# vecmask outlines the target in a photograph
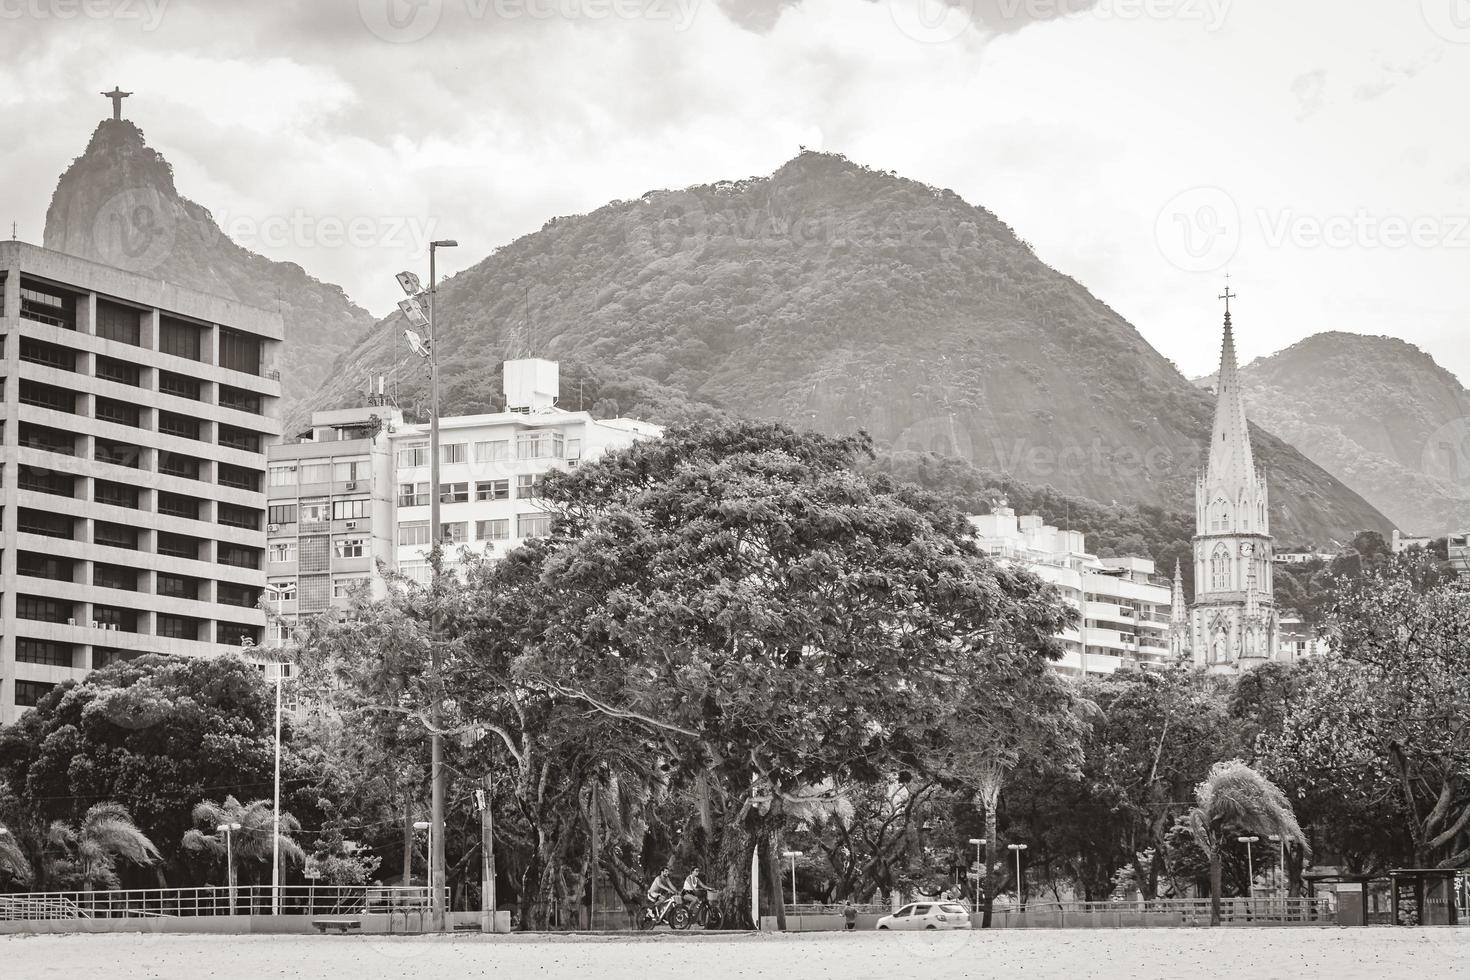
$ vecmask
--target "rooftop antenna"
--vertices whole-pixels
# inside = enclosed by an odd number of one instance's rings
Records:
[[[12,236],[11,241],[18,241],[18,224],[16,221],[12,221]]]

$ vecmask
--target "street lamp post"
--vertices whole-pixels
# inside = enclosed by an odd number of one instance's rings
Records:
[[[236,888],[232,849],[232,832],[241,829],[241,824],[237,822],[220,823],[216,829],[224,835],[227,855],[227,879],[230,907],[230,914],[234,914],[236,906]]]
[[[1267,839],[1279,845],[1279,862],[1278,873],[1280,897],[1285,899],[1288,888],[1288,882],[1286,866],[1286,842],[1284,836],[1279,834],[1270,834]]]
[[[432,897],[434,882],[434,869],[432,863],[432,855],[434,847],[435,837],[434,827],[431,821],[417,821],[412,825],[416,831],[428,831],[428,850],[430,858],[426,872],[426,886]],[[409,885],[409,881],[404,881],[405,886]]]
[[[430,477],[431,585],[434,601],[431,623],[431,668],[436,686],[430,708],[431,742],[431,820],[434,830],[443,831],[445,787],[441,725],[441,696],[437,688],[442,662],[440,641],[439,586],[442,540],[440,485],[440,432],[439,391],[434,326],[437,285],[436,253],[439,248],[458,247],[457,240],[431,241],[427,317],[427,343],[420,348],[410,335],[410,345],[419,353],[427,357],[430,376]],[[430,881],[442,881],[445,868],[444,853],[444,833],[430,833]],[[400,273],[398,280],[411,299],[400,304],[413,322],[418,279],[410,273]],[[438,889],[430,892],[434,930],[445,931],[444,897]]]
[[[792,850],[783,852],[781,856],[790,860],[791,864],[792,907],[796,906],[796,859],[802,856],[804,852]]]
[[[281,772],[282,688],[283,682],[290,674],[292,665],[283,661],[278,661],[271,665],[275,683],[274,755],[274,785],[272,825],[272,915],[280,915],[280,816]]]
[[[969,838],[968,843],[975,846],[977,855],[976,876],[975,897],[977,905],[980,903],[980,892],[981,878],[984,868],[984,860],[981,848],[987,843],[987,839],[983,838]]]
[[[1024,911],[1024,905],[1022,900],[1023,884],[1021,869],[1021,852],[1027,849],[1028,845],[1024,843],[1006,845],[1014,853],[1016,865],[1016,887],[1017,891],[1016,904],[1019,911]]]
[[[1252,850],[1252,845],[1261,839],[1257,836],[1252,835],[1250,836],[1238,836],[1237,841],[1243,843],[1247,846],[1248,871],[1247,894],[1247,899],[1253,899],[1253,884],[1254,880]]]

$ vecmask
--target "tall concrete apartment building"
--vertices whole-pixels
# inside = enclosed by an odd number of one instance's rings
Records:
[[[539,484],[548,471],[576,466],[641,439],[661,437],[664,429],[651,423],[622,418],[598,420],[585,411],[568,411],[558,407],[559,369],[556,361],[525,359],[504,362],[505,412],[444,418],[440,422],[440,470],[441,522],[450,560],[465,546],[500,556],[525,540],[549,532],[550,518],[539,502]],[[429,426],[417,425],[402,428],[392,436],[395,457],[397,570],[417,581],[427,582],[430,532]]]
[[[1174,665],[1167,642],[1173,601],[1170,587],[1156,574],[1153,560],[1129,557],[1101,559],[1086,552],[1084,534],[1044,524],[1041,516],[1019,516],[1002,502],[991,514],[970,517],[978,545],[998,561],[1017,563],[1058,588],[1064,600],[1078,611],[1079,623],[1059,636],[1065,652],[1055,666],[1060,673],[1074,676],[1108,674],[1124,669],[1158,669]]]
[[[394,469],[390,438],[403,425],[400,411],[377,400],[377,405],[313,413],[310,430],[297,442],[274,446],[269,451],[266,567],[268,578],[267,606],[280,617],[272,621],[268,646],[285,642],[296,619],[347,605],[358,588],[364,585],[375,595],[382,595],[383,581],[374,571],[380,559],[392,568],[396,559],[393,491]]]
[[[0,460],[0,722],[10,722],[54,685],[121,658],[149,652],[207,656],[263,639],[265,619],[257,601],[265,582],[266,446],[281,434],[275,412],[281,384],[273,363],[284,331],[278,315],[20,242],[0,242],[0,422],[4,452]]]

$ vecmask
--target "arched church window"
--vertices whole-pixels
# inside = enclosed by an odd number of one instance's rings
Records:
[[[1229,588],[1229,553],[1223,544],[1215,549],[1210,561],[1210,582],[1212,591],[1221,591]]]

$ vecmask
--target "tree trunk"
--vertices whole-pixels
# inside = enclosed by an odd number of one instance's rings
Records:
[[[779,860],[774,847],[774,833],[772,828],[764,827],[760,839],[760,846],[765,855],[763,863],[771,884],[770,890],[771,906],[775,914],[777,929],[783,932],[787,930],[787,925],[782,888],[782,881]]]
[[[1211,926],[1219,926],[1221,921],[1222,865],[1220,856],[1211,856],[1210,863],[1211,920]]]
[[[996,857],[998,850],[996,809],[993,800],[986,805],[985,825],[986,831],[986,850],[985,865],[981,870],[981,882],[983,886],[983,905],[982,928],[990,928],[992,924],[993,899],[995,890],[993,873],[996,863]]]
[[[407,887],[411,886],[413,849],[414,839],[412,799],[411,794],[405,793],[404,802],[404,808],[402,878],[402,886]]]

